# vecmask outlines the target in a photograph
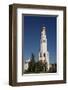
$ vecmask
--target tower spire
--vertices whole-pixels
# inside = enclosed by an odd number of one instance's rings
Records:
[[[42,30],[47,28],[45,26],[43,23],[42,28]]]

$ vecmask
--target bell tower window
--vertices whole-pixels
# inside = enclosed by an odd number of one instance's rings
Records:
[[[44,56],[45,58],[45,54],[44,52]]]
[[[45,42],[45,40],[42,41]]]

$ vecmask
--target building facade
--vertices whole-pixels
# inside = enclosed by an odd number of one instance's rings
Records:
[[[25,60],[24,65],[24,71],[27,70],[28,70],[29,66],[30,58],[27,60]]]

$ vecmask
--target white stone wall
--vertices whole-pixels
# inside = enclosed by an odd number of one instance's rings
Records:
[[[24,70],[28,70],[28,63],[25,63],[24,66]]]

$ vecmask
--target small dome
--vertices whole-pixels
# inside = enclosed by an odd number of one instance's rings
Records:
[[[46,27],[44,26],[41,28],[46,29]]]

